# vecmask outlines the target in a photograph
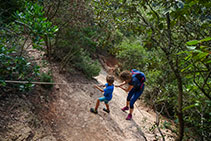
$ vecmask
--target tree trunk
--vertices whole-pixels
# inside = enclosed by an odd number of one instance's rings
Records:
[[[184,127],[183,114],[182,110],[183,104],[183,94],[182,81],[181,77],[179,73],[180,72],[175,72],[175,76],[176,74],[178,84],[177,85],[179,91],[178,96],[178,103],[177,114],[179,121],[179,135],[176,140],[178,141],[182,141],[184,133]]]
[[[177,80],[178,94],[178,101],[177,114],[179,122],[179,134],[176,140],[178,141],[182,141],[184,133],[184,127],[183,114],[182,110],[183,104],[183,90],[182,86],[183,86],[182,82],[182,78],[180,74],[180,71],[178,63],[178,58],[176,58],[176,62],[174,63],[170,55],[174,53],[170,52],[172,51],[172,42],[171,25],[170,15],[168,12],[166,15],[167,28],[167,32],[169,41],[168,42],[168,48],[161,48],[165,53],[169,64],[171,68],[174,73]]]

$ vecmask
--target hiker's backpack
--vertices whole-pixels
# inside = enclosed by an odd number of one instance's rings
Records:
[[[142,89],[143,85],[146,80],[146,78],[144,74],[144,73],[141,72],[135,69],[132,69],[131,71],[132,75],[136,77],[140,82],[141,84],[140,89]]]

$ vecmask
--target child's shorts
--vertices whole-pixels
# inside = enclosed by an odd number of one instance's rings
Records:
[[[99,100],[101,102],[105,101],[103,102],[106,104],[108,104],[109,101],[104,97],[100,97]]]

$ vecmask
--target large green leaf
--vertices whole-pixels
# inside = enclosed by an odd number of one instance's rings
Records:
[[[200,41],[200,42],[204,42],[209,41],[211,40],[211,37],[206,37],[208,38],[205,38],[201,40]]]
[[[197,40],[193,40],[186,43],[186,44],[190,46],[195,45],[196,45],[201,42]]]
[[[184,111],[194,107],[198,106],[198,103],[197,103],[184,107],[182,111]]]

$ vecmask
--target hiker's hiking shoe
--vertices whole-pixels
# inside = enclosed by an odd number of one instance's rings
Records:
[[[93,108],[91,108],[90,111],[91,112],[95,114],[97,114],[99,112]]]
[[[132,114],[128,114],[127,118],[125,119],[127,120],[131,120],[132,118]]]
[[[105,112],[110,113],[110,110],[108,110],[105,108],[103,108],[103,112],[104,110]]]
[[[129,107],[126,106],[121,109],[124,113],[126,110],[129,110]]]

